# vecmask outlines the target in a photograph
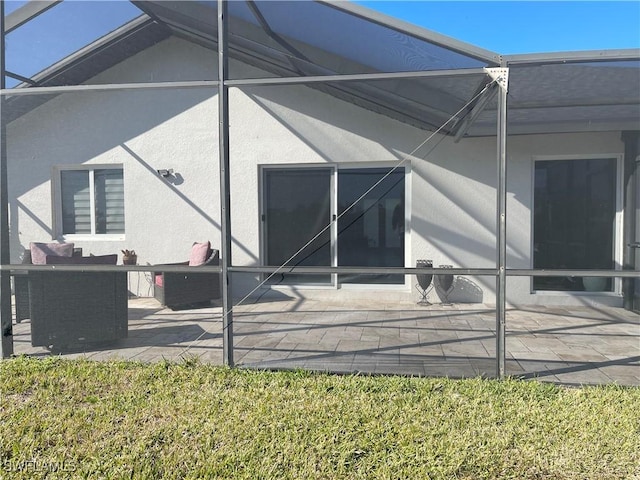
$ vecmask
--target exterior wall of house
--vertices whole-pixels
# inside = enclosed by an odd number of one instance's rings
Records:
[[[203,89],[160,90],[129,91],[63,94],[16,120],[8,128],[9,185],[12,261],[19,262],[24,248],[32,241],[63,240],[54,220],[55,185],[52,181],[55,166],[83,164],[105,165],[120,164],[124,170],[126,232],[123,239],[101,240],[84,236],[65,238],[84,249],[85,254],[120,253],[121,249],[136,249],[139,265],[187,261],[192,242],[210,239],[216,244],[219,236],[219,188],[216,95]],[[91,83],[128,83],[213,78],[215,65],[205,61],[213,56],[207,50],[179,40],[170,40],[127,60],[93,79]],[[151,295],[150,275],[139,275],[134,285],[140,294]],[[174,168],[175,176],[168,181],[159,176],[155,170]]]
[[[217,97],[205,89],[163,90],[63,94],[8,125],[9,183],[12,261],[17,262],[30,241],[62,240],[54,221],[55,184],[51,180],[56,166],[88,163],[98,165],[120,164],[124,167],[126,231],[123,239],[68,238],[89,253],[102,254],[135,248],[139,265],[185,261],[192,242],[210,240],[214,246],[220,245],[220,230]],[[230,119],[232,256],[234,265],[259,265],[261,256],[261,167],[283,165],[394,165],[401,161],[408,170],[406,266],[415,265],[416,259],[431,259],[435,266],[447,264],[465,268],[491,268],[495,266],[496,221],[496,138],[463,139],[458,143],[438,135],[423,143],[431,134],[361,108],[305,86],[274,86],[230,89]],[[508,233],[509,268],[528,268],[531,264],[531,218],[533,157],[542,155],[619,154],[624,150],[618,133],[522,136],[509,138]],[[216,68],[212,52],[178,39],[171,39],[133,57],[91,80],[95,83],[214,79]],[[602,302],[621,305],[620,296],[531,295],[529,278],[509,278],[508,299],[513,304]],[[296,295],[344,295],[393,299],[400,295],[417,299],[414,278],[407,278],[405,286],[329,289],[285,289]],[[459,277],[450,299],[458,301],[494,303],[495,277]],[[257,283],[256,276],[244,275],[235,278],[233,289],[238,297],[250,292]],[[151,294],[148,276],[141,275],[133,286],[141,296]],[[174,169],[175,175],[167,180],[158,175],[156,169]],[[255,73],[250,67],[232,63],[233,72]]]

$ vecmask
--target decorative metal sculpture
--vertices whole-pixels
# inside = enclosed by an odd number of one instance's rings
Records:
[[[431,274],[420,273],[416,275],[418,283],[416,286],[417,289],[421,295],[421,298],[418,302],[419,305],[432,305],[427,299],[428,290],[432,282],[433,275]],[[433,264],[432,260],[416,260],[416,268],[432,268]]]
[[[454,278],[453,274],[437,274],[436,279],[437,285],[444,298],[442,304],[443,305],[453,305],[449,301],[449,296],[453,289],[454,285]],[[444,269],[453,268],[453,265],[440,265],[439,268]]]

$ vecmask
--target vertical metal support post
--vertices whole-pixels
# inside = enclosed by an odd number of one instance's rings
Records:
[[[222,291],[223,359],[224,365],[234,366],[233,337],[233,322],[231,286],[229,276],[229,268],[232,264],[231,259],[230,204],[229,140],[229,128],[228,87],[226,83],[228,67],[227,51],[228,47],[227,22],[227,0],[218,0],[218,100],[219,122],[219,153],[220,175],[221,233],[222,240],[221,251],[221,283]]]
[[[9,237],[7,163],[5,111],[5,98],[3,94],[0,98],[0,264],[4,267],[10,264],[10,241]],[[13,343],[10,274],[8,270],[0,269],[0,358],[9,358],[13,353]],[[5,78],[5,26],[4,1],[0,1],[0,87],[3,91],[6,87]]]
[[[498,100],[497,152],[498,160],[497,212],[497,265],[498,275],[496,281],[496,361],[496,374],[501,380],[505,375],[506,344],[505,340],[506,332],[506,262],[507,258],[506,235],[506,221],[507,199],[506,195],[507,161],[507,84],[508,79],[504,78],[500,90]],[[506,78],[509,73],[505,73]]]
[[[636,213],[640,207],[637,203],[636,178],[639,174],[640,156],[640,131],[623,131],[621,138],[625,145],[624,164],[623,169],[624,173],[623,178],[624,201],[623,208],[624,213],[623,238],[624,243],[623,258],[623,269],[635,270],[636,258],[639,253],[637,243],[640,239],[636,237]],[[628,310],[634,310],[635,283],[639,280],[632,278],[622,278],[623,307]]]

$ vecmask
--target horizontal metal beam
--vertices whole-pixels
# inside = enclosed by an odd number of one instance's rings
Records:
[[[402,267],[334,267],[312,266],[230,266],[228,271],[238,273],[275,273],[318,274],[404,274],[413,275],[421,273],[426,274],[488,275],[493,276],[497,274],[497,270],[492,268],[483,269],[451,268],[424,268]],[[8,270],[15,275],[21,275],[31,271],[103,271],[108,272],[121,271],[166,272],[193,273],[198,272],[221,272],[221,266],[200,266],[196,267],[184,265],[69,265],[50,265],[12,264],[0,266],[0,270]]]
[[[507,276],[545,276],[562,277],[567,276],[590,277],[632,277],[640,278],[640,271],[636,270],[604,270],[586,269],[582,270],[558,269],[551,270],[539,269],[507,269]]]
[[[296,84],[329,83],[352,81],[360,81],[438,77],[448,77],[478,75],[486,73],[481,69],[469,69],[467,70],[450,70],[434,72],[407,72],[368,74],[336,75],[255,79],[227,80],[224,84],[230,87],[268,85],[285,85]],[[21,88],[0,90],[0,95],[7,96],[34,95],[47,95],[78,91],[84,92],[91,91],[102,91],[148,89],[169,89],[217,87],[219,83],[215,80],[206,80],[202,81],[162,82],[81,85]]]
[[[128,272],[132,271],[139,272],[151,272],[160,273],[164,272],[187,273],[193,273],[195,268],[197,268],[197,272],[202,273],[220,272],[222,267],[216,266],[200,266],[196,267],[184,265],[180,266],[166,265],[75,265],[71,264],[51,265],[11,264],[0,266],[0,270],[5,271],[10,271],[12,275],[26,275],[29,271],[44,272],[48,271],[53,272],[59,271],[68,272]]]
[[[201,88],[217,88],[219,82],[213,81],[200,81],[166,82],[133,83],[113,84],[79,85],[21,88],[0,90],[0,96],[10,97],[15,96],[44,95],[58,94],[74,92],[88,92],[117,91],[151,89],[178,89]]]
[[[576,99],[572,100],[560,99],[556,102],[552,103],[532,102],[512,102],[509,107],[510,111],[519,110],[551,109],[568,108],[597,107],[630,106],[640,107],[640,96],[616,99],[609,101],[598,99]],[[493,111],[496,109],[488,109],[488,111]]]
[[[426,78],[444,78],[461,76],[486,75],[486,72],[481,68],[472,68],[469,69],[398,72],[350,74],[322,75],[296,77],[244,79],[227,80],[225,84],[230,87],[241,86],[278,85],[342,82],[353,81],[365,81],[399,79]]]
[[[626,61],[640,60],[640,49],[616,49],[612,50],[581,51],[573,52],[564,52],[503,55],[503,61],[506,66],[533,65],[546,65],[556,63],[574,63],[597,62]]]
[[[233,266],[228,270],[239,273],[273,273],[320,274],[361,274],[365,275],[370,274],[403,274],[407,275],[424,274],[447,274],[470,275],[486,275],[493,276],[497,275],[497,270],[493,268],[480,268],[476,269],[458,268],[426,268],[404,267],[342,267],[292,266],[277,267],[273,266]]]
[[[446,268],[386,267],[304,266],[230,266],[228,271],[236,273],[273,273],[322,274],[401,274],[409,275],[424,274],[445,274],[487,276],[496,276],[499,271],[495,268]],[[200,266],[196,267],[184,265],[49,265],[12,264],[0,266],[0,270],[9,271],[13,274],[20,275],[30,271],[99,271],[112,272],[116,271],[171,272],[187,273],[200,272],[221,272],[221,266]],[[507,276],[549,276],[558,277],[569,276],[592,277],[611,277],[640,278],[640,271],[634,270],[558,269],[551,270],[541,269],[506,269]]]

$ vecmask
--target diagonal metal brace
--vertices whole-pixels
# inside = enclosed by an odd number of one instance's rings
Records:
[[[505,67],[497,67],[489,68],[485,67],[484,70],[505,92],[508,92],[509,69]]]
[[[489,102],[489,101],[495,97],[499,87],[497,83],[493,83],[488,86],[487,90],[479,99],[468,115],[466,115],[460,125],[456,126],[454,143],[458,143],[470,128]]]

